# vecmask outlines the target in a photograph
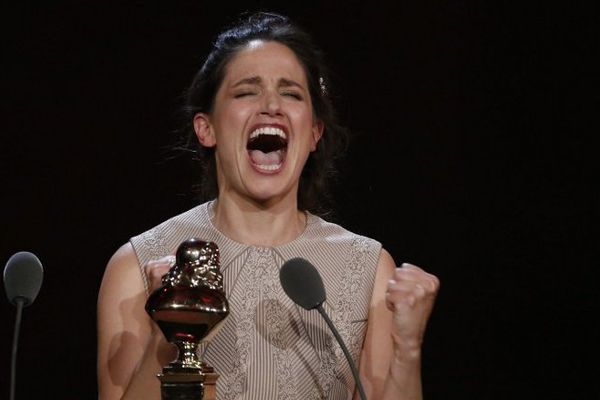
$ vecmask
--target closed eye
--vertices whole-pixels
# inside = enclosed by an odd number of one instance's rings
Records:
[[[234,98],[241,98],[247,96],[255,95],[257,93],[255,92],[249,91],[245,91],[243,92],[239,92],[234,94]]]
[[[283,92],[282,95],[284,96],[291,97],[297,100],[302,100],[303,98],[301,94],[296,92]]]

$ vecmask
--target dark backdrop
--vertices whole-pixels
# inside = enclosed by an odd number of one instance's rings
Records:
[[[103,270],[112,253],[130,237],[196,204],[189,190],[197,178],[186,159],[170,159],[166,148],[173,142],[179,96],[199,66],[215,33],[239,11],[265,8],[289,14],[316,36],[335,72],[333,84],[343,122],[356,134],[336,190],[339,207],[336,220],[353,230],[380,240],[397,260],[417,263],[440,277],[442,286],[426,338],[423,370],[426,399],[569,399],[597,397],[595,342],[600,335],[594,322],[599,310],[592,269],[596,267],[598,196],[593,194],[592,106],[599,98],[592,86],[598,73],[588,61],[596,50],[593,11],[550,3],[432,2],[401,2],[395,6],[380,6],[360,1],[306,2],[284,6],[268,1],[211,3],[196,1],[152,2],[49,1],[42,4],[3,6],[1,186],[2,260],[22,249],[36,253],[45,267],[44,283],[36,302],[24,311],[18,361],[17,398],[95,398],[95,305]],[[8,396],[10,350],[15,308],[1,300],[0,397]]]

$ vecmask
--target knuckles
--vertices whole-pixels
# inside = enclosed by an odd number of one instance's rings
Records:
[[[146,264],[144,268],[147,276],[153,288],[160,286],[162,278],[168,271],[173,264],[172,257],[168,256],[160,259],[155,260],[151,260]]]
[[[403,305],[413,307],[419,304],[423,304],[432,303],[438,292],[440,285],[439,279],[435,276],[412,264],[402,264],[402,268],[397,268],[392,278],[388,283],[386,298],[388,304],[400,307]]]
[[[440,285],[440,281],[435,275],[431,274],[416,266],[411,264],[404,263],[401,268],[395,268],[393,280],[397,282],[412,282],[415,286],[419,286],[424,289],[426,294],[430,294],[434,295],[438,292]]]

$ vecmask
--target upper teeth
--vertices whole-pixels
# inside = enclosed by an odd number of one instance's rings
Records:
[[[284,139],[286,139],[286,135],[284,131],[279,128],[273,127],[262,127],[255,130],[251,133],[250,138],[251,139],[258,137],[260,135],[276,135]]]

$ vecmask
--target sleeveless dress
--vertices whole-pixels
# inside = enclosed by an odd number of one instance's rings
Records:
[[[358,235],[309,213],[305,230],[299,237],[288,243],[273,247],[257,247],[239,243],[223,235],[211,222],[210,213],[212,202],[207,202],[168,220],[148,231],[130,239],[141,267],[151,260],[174,254],[180,243],[192,237],[215,242],[219,247],[224,290],[229,302],[230,312],[221,329],[211,341],[200,345],[201,359],[213,367],[220,376],[217,382],[217,400],[300,400],[319,399],[338,400],[351,399],[355,386],[352,374],[342,350],[321,315],[315,310],[308,311],[296,305],[287,296],[280,285],[279,270],[284,262],[294,257],[303,257],[317,268],[323,279],[327,297],[323,307],[338,330],[358,368],[360,353],[365,335],[369,307],[381,244],[373,239]],[[143,282],[148,290],[147,278],[141,268]]]

